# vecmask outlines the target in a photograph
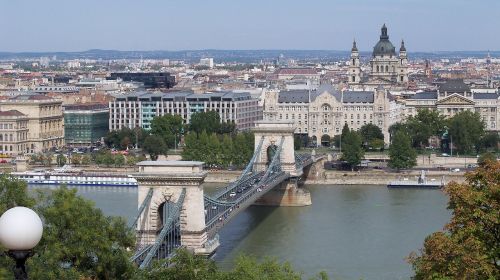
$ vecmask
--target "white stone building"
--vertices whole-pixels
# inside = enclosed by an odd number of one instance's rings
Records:
[[[332,137],[341,134],[344,125],[348,124],[349,128],[357,130],[366,124],[371,123],[379,126],[384,134],[384,142],[389,143],[389,135],[388,130],[389,126],[398,121],[402,110],[402,105],[397,104],[388,91],[381,88],[375,91],[337,91],[330,85],[323,85],[313,91],[306,90],[284,91],[267,91],[264,102],[264,120],[293,121],[296,128],[295,133],[304,137],[309,137],[313,143],[320,144],[323,134]]]

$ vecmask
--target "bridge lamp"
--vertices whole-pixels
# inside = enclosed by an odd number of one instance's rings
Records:
[[[43,225],[39,216],[31,209],[24,207],[15,207],[4,212],[0,218],[0,242],[4,247],[8,249],[7,255],[14,259],[16,263],[14,270],[15,279],[23,280],[28,279],[25,267],[25,262],[33,253],[32,249],[38,244],[42,236],[43,230]]]

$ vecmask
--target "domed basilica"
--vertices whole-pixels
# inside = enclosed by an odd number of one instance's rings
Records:
[[[389,39],[385,23],[381,29],[380,39],[374,47],[370,61],[369,69],[364,72],[361,69],[359,52],[355,40],[352,46],[349,72],[349,84],[354,88],[359,88],[368,89],[380,86],[405,86],[408,81],[408,64],[406,49],[403,40],[400,45],[399,54],[396,54],[395,48]]]

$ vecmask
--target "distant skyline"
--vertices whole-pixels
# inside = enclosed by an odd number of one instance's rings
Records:
[[[0,52],[26,52],[81,51],[92,49],[125,50],[147,51],[152,50],[197,50],[201,49],[244,50],[258,49],[331,50],[350,50],[354,37],[360,51],[370,51],[378,40],[382,23],[387,25],[390,39],[398,50],[402,38],[409,52],[448,51],[500,50],[500,35],[498,37],[500,1],[496,0],[329,0],[312,0],[308,1],[288,0],[247,1],[231,0],[196,1],[192,0],[148,0],[142,1],[118,0],[100,1],[96,0],[78,1],[48,0],[42,1],[19,0],[2,2],[0,42]]]

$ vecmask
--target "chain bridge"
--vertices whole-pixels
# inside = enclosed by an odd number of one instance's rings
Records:
[[[138,213],[131,226],[137,230],[137,248],[132,260],[142,268],[148,267],[154,259],[170,258],[174,254],[176,249],[182,246],[197,254],[212,255],[223,240],[219,240],[218,231],[239,213],[252,204],[291,206],[302,206],[311,204],[309,193],[298,187],[298,181],[311,174],[314,176],[315,163],[324,158],[313,155],[296,155],[294,149],[293,124],[288,122],[270,122],[260,121],[254,129],[255,147],[253,156],[239,177],[234,181],[210,195],[204,194],[202,183],[207,174],[202,162],[188,161],[146,161],[138,163],[139,173],[134,175],[138,183]]]

